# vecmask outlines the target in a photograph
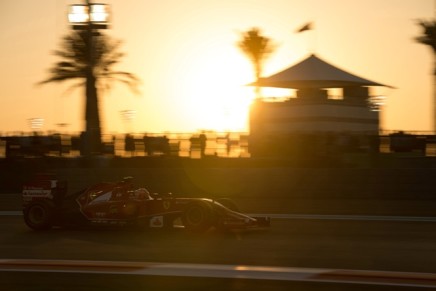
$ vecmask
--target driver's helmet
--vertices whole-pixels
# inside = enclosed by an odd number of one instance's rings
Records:
[[[130,177],[125,177],[120,181],[116,183],[116,187],[122,188],[125,191],[129,191],[133,190],[133,177],[128,176]]]
[[[124,177],[119,183],[118,181],[118,184],[123,185],[133,185],[133,177],[129,176],[126,176],[128,177]]]
[[[141,199],[139,200],[148,199],[152,199],[150,195],[150,194],[147,189],[143,188],[139,188],[133,192],[135,200],[136,199]]]

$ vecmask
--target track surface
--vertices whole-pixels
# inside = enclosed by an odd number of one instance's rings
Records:
[[[20,217],[4,216],[0,218],[0,259],[47,259],[152,262],[242,265],[365,270],[383,270],[390,271],[436,273],[436,222],[417,221],[394,221],[279,219],[274,219],[270,230],[266,231],[237,234],[224,234],[213,231],[200,235],[194,235],[178,230],[168,232],[156,231],[139,231],[116,229],[57,229],[47,232],[39,233],[28,230]],[[124,288],[125,279],[117,276],[63,274],[56,284],[67,284],[66,289],[76,286],[80,290],[87,286],[95,287],[99,284],[110,284],[108,286]],[[234,283],[226,289],[245,290],[265,284],[275,290],[289,288],[289,283],[297,290],[347,290],[335,289],[333,285],[324,285],[296,283],[264,282],[257,285],[247,281]],[[50,276],[18,273],[1,273],[1,283],[25,291],[32,279],[47,287],[53,282]],[[178,278],[182,285],[166,286],[177,289],[181,286],[192,288],[231,283],[222,279],[193,280]],[[132,286],[162,286],[169,283],[161,278],[147,279],[148,284],[137,278],[131,280]],[[362,290],[392,290],[387,287],[373,286]],[[352,290],[360,290],[355,285]]]

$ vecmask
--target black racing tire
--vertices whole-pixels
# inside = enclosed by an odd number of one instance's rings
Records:
[[[240,210],[237,204],[232,200],[228,198],[220,198],[215,201],[219,203],[222,205],[232,211],[239,212],[240,212]]]
[[[24,210],[24,219],[27,226],[32,229],[39,231],[46,230],[50,229],[53,225],[54,207],[51,203],[43,201],[37,201],[39,202],[34,202],[28,205]]]
[[[182,216],[182,222],[184,226],[188,231],[197,233],[201,233],[205,232],[211,228],[214,224],[214,215],[213,210],[211,205],[204,201],[197,201],[187,206]]]

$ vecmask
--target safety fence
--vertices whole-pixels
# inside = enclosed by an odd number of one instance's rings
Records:
[[[104,135],[101,154],[125,157],[166,156],[175,156],[182,157],[199,158],[207,156],[226,157],[238,157],[245,158],[250,156],[248,149],[248,134],[236,132],[219,133],[213,132],[205,132],[203,133],[177,133],[155,134],[122,134]],[[0,157],[23,157],[46,156],[55,156],[72,157],[81,156],[83,152],[83,145],[81,135],[59,134],[44,134],[36,133],[32,134],[12,135],[0,137]]]
[[[271,156],[296,156],[300,155],[327,156],[336,154],[353,152],[368,153],[410,153],[423,156],[436,156],[436,136],[432,135],[398,132],[378,135],[360,135],[345,133],[327,133],[322,134],[310,133],[296,133],[284,135],[277,135],[251,136],[247,133],[235,132],[200,132],[198,133],[131,134],[122,134],[104,135],[100,154],[111,156],[126,157],[139,157],[168,156],[194,158],[213,157],[240,158]],[[83,155],[83,143],[80,135],[56,133],[52,134],[32,133],[34,134],[16,134],[0,136],[0,157],[33,157],[46,156],[77,157]]]

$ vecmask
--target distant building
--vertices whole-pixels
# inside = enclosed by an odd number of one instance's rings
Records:
[[[292,98],[281,99],[277,101],[272,98],[267,98],[254,101],[250,110],[250,135],[253,141],[260,143],[265,143],[266,139],[276,142],[296,134],[303,135],[332,135],[336,138],[340,135],[379,135],[379,115],[377,97],[370,95],[370,86],[387,86],[376,82],[353,75],[326,62],[315,55],[311,55],[299,63],[271,76],[259,80],[260,87],[270,87],[295,89],[296,93]]]

